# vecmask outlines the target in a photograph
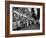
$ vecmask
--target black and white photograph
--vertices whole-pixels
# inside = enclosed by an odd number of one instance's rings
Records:
[[[12,26],[13,30],[12,28],[13,31],[18,30],[16,31],[23,30],[39,30],[40,28],[40,20],[39,22],[40,18],[40,8],[33,8],[27,7],[29,8],[23,7],[13,7],[12,10]]]
[[[21,5],[15,4],[11,4],[10,7],[10,28],[12,32],[10,33],[14,32],[12,33],[23,33],[21,32],[25,33],[28,32],[29,33],[42,32],[42,16],[40,15],[42,15],[41,11],[42,13],[42,6],[38,6],[28,5]]]

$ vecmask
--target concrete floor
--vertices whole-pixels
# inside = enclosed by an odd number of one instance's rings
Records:
[[[24,27],[18,30],[39,30],[40,28],[40,24],[31,24],[30,26],[26,27]],[[15,29],[14,30],[15,32]]]
[[[31,24],[30,26],[20,29],[23,30],[39,30],[40,29],[40,25],[36,24]]]

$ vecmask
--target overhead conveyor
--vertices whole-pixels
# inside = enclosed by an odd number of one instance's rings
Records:
[[[36,19],[30,18],[30,17],[20,13],[16,11],[14,11],[15,14],[25,17],[28,19],[29,19],[35,22],[39,22],[39,20],[34,20]]]

